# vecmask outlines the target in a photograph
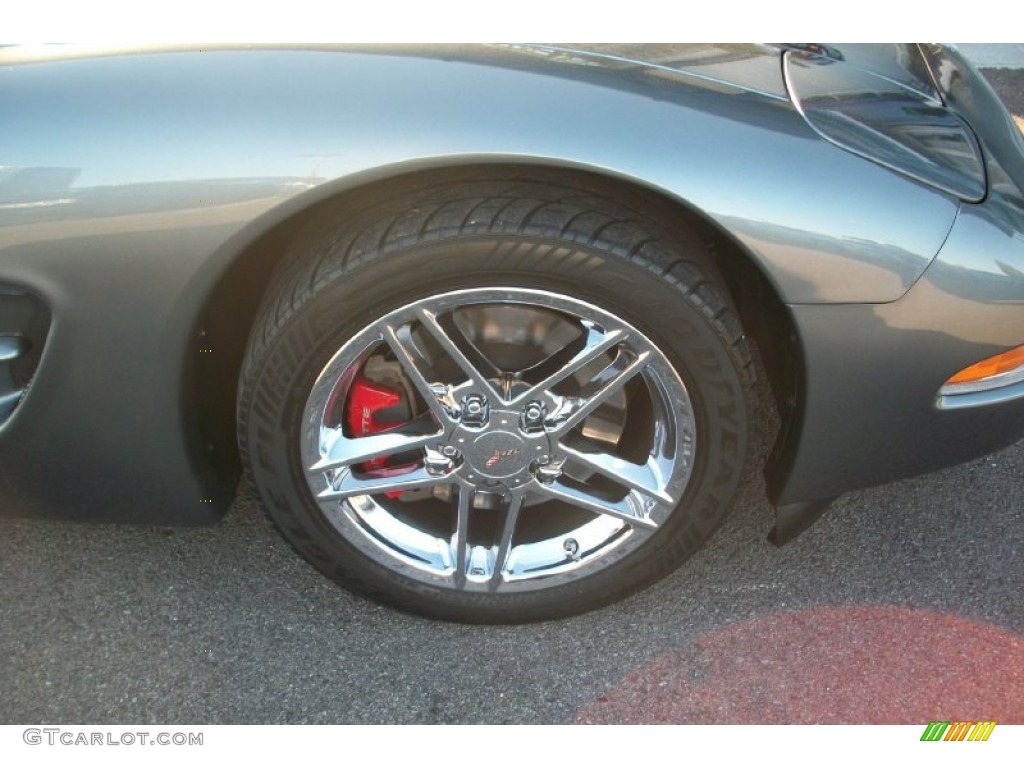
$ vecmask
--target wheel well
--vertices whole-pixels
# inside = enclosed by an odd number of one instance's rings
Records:
[[[580,170],[528,165],[475,165],[413,172],[355,187],[313,204],[273,227],[237,254],[208,296],[198,327],[199,348],[214,350],[214,354],[199,354],[187,362],[185,376],[185,418],[199,433],[220,475],[237,477],[241,471],[236,441],[235,410],[238,380],[253,321],[272,277],[289,252],[289,244],[309,225],[341,206],[357,210],[423,185],[496,177],[534,182],[556,181],[625,203],[672,232],[682,226],[706,244],[723,276],[746,333],[753,338],[782,422],[781,442],[797,403],[803,362],[791,316],[772,285],[747,251],[726,232],[689,204],[628,180]]]

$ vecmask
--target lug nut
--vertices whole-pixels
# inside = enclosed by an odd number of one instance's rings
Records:
[[[562,473],[561,464],[542,463],[535,469],[535,475],[538,481],[545,484],[552,484]]]
[[[425,461],[425,468],[428,474],[435,476],[443,476],[452,469],[452,463],[446,459],[443,463],[441,462],[433,461],[429,459]]]
[[[450,445],[445,445],[441,447],[441,453],[445,456],[451,458],[455,458],[458,454],[458,450],[454,446]]]
[[[531,401],[524,409],[522,413],[522,428],[529,430],[534,430],[543,427],[546,410],[543,404],[537,401]]]
[[[433,476],[439,476],[447,474],[454,468],[454,464],[453,460],[441,452],[429,448],[425,451],[424,468],[427,473]]]
[[[462,419],[465,424],[472,426],[482,426],[487,422],[488,416],[488,403],[486,399],[480,395],[472,394],[463,398],[461,403],[462,409]]]

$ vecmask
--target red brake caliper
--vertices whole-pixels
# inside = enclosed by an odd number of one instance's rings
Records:
[[[383,410],[397,406],[402,402],[402,396],[397,392],[359,375],[350,389],[350,396],[346,414],[346,424],[354,438],[379,433],[400,426],[406,422],[391,422],[378,420],[377,415]],[[360,470],[373,477],[388,477],[406,473],[416,468],[415,464],[389,466],[390,456],[380,456],[359,464]],[[403,491],[391,491],[386,493],[387,498],[395,499],[402,495]]]

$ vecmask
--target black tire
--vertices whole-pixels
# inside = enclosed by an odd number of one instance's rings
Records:
[[[654,223],[622,203],[582,189],[518,181],[470,181],[410,191],[358,211],[332,210],[301,236],[273,280],[253,330],[242,373],[238,410],[240,447],[245,465],[272,519],[297,551],[331,579],[402,609],[447,620],[506,623],[558,618],[607,605],[665,576],[698,550],[726,515],[747,461],[753,373],[750,351],[718,271],[697,238],[685,228]],[[415,411],[421,424],[469,447],[446,464],[437,464],[441,444],[404,455],[420,475],[431,456],[430,471],[446,479],[428,491],[351,496],[339,501],[318,501],[315,494],[375,480],[382,472],[354,462],[356,442],[344,416],[371,356],[402,375],[409,420]],[[467,355],[466,339],[478,334],[479,366],[504,370],[503,397],[483,398],[488,422],[470,420],[476,394],[451,404],[467,388],[460,369],[446,377],[451,398],[429,403],[415,379],[415,370],[456,370],[457,355],[442,352],[424,321],[385,318],[435,316],[434,307],[458,307],[435,312]],[[592,326],[597,340],[627,339],[595,359],[593,375],[566,362],[564,378],[544,392],[542,421],[501,428],[516,396],[537,382],[521,382],[494,358],[542,360],[550,336],[577,334],[560,350],[519,378],[563,371],[560,360],[592,347],[578,337]],[[446,582],[445,556],[429,567],[407,554],[416,534],[428,529],[445,543],[444,519],[451,523],[452,582]],[[616,462],[625,456],[638,467],[656,464],[634,488],[617,475],[593,469],[593,461]],[[578,492],[587,500],[638,517],[595,516],[596,524],[556,493]],[[596,543],[581,556],[579,541],[565,537],[566,563],[544,560],[556,538],[593,529]],[[418,359],[406,369],[384,339],[399,323]],[[632,360],[639,372],[615,393],[603,394],[599,384]],[[348,462],[325,472],[306,471],[320,449],[322,459]],[[545,465],[524,457],[547,439],[553,454]],[[528,321],[541,327],[537,339],[512,343]],[[609,437],[589,423],[599,412],[616,425]],[[590,400],[603,403],[588,415],[575,414]],[[654,443],[658,432],[669,432],[673,445]],[[500,480],[490,462],[507,462]],[[487,381],[496,394],[500,377],[494,372]],[[469,324],[461,337],[451,323]],[[515,491],[517,482],[538,490]],[[695,435],[695,448],[683,447]]]

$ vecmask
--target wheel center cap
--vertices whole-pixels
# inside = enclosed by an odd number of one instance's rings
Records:
[[[496,430],[487,432],[475,438],[467,457],[474,470],[482,476],[494,479],[503,479],[519,473],[525,468],[529,460],[523,440],[514,432]]]

